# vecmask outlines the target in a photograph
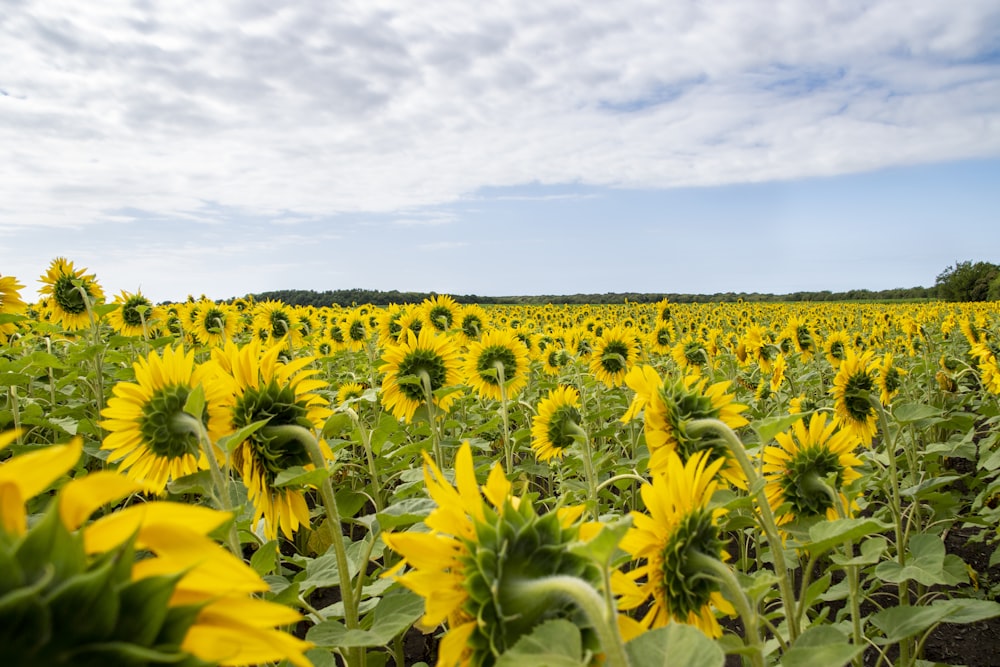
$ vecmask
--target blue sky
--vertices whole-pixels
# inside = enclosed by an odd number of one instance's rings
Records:
[[[0,26],[0,275],[16,275],[30,299],[51,259],[62,255],[93,271],[109,295],[140,289],[153,300],[182,299],[188,294],[222,298],[267,290],[358,288],[488,295],[647,292],[692,293],[875,289],[928,285],[954,261],[1000,261],[1000,6],[993,1],[877,0],[826,4],[745,0],[598,3],[577,1],[296,3],[243,0],[157,3],[18,0]]]

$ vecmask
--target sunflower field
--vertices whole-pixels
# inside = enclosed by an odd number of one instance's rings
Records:
[[[139,292],[106,296],[96,276],[58,257],[40,277],[40,301],[27,304],[18,278],[0,275],[0,648],[6,665],[415,665],[799,666],[976,664],[962,643],[987,644],[1000,614],[1000,308],[997,303],[772,303],[462,306],[446,295],[409,305],[312,308],[243,299],[155,305]]]

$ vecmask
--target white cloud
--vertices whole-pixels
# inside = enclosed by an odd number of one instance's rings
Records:
[[[0,30],[0,146],[0,226],[43,225],[70,227],[121,219],[123,211],[218,220],[236,211],[271,217],[280,224],[348,212],[389,212],[454,201],[489,185],[574,183],[653,188],[794,178],[1000,154],[1000,79],[994,38],[1000,28],[1000,8],[994,1],[880,0],[876,2],[719,1],[715,2],[464,2],[280,3],[260,0],[176,2],[159,5],[118,1],[23,0],[8,8]],[[404,214],[401,225],[448,221]]]

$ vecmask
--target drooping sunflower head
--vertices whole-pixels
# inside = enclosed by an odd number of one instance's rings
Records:
[[[461,306],[451,297],[447,295],[435,295],[425,300],[420,306],[423,315],[427,323],[435,330],[440,333],[446,332],[452,329],[457,322]]]
[[[462,381],[461,364],[458,347],[452,339],[444,335],[436,335],[429,326],[416,335],[411,329],[405,333],[405,342],[387,348],[382,357],[385,375],[382,385],[382,402],[397,419],[409,422],[419,407],[427,402],[427,388],[432,395],[442,389],[459,385]],[[458,396],[455,391],[441,397],[433,396],[433,402],[435,407],[447,412]]]
[[[906,371],[893,363],[893,356],[891,352],[887,352],[878,362],[876,368],[876,375],[877,383],[880,393],[880,400],[883,406],[888,406],[899,391],[902,385],[902,378],[906,375]]]
[[[532,436],[531,446],[539,460],[547,461],[553,458],[561,458],[565,449],[573,444],[583,422],[581,411],[581,398],[579,392],[573,387],[560,385],[548,393],[546,397],[539,402],[536,415],[532,422],[531,432]]]
[[[551,345],[541,354],[542,368],[545,373],[549,375],[558,376],[569,364],[573,360],[570,354],[563,346]]]
[[[654,474],[665,470],[670,452],[676,452],[682,461],[687,461],[698,452],[707,451],[712,452],[712,458],[724,459],[727,463],[721,473],[732,483],[739,486],[745,485],[738,463],[731,455],[724,441],[716,434],[691,435],[686,427],[691,421],[705,419],[718,419],[734,430],[749,423],[741,414],[748,406],[735,402],[735,395],[727,393],[731,383],[727,381],[708,384],[709,380],[693,373],[673,380],[666,379],[645,410],[645,434],[650,453],[649,468]]]
[[[635,363],[639,356],[640,346],[634,331],[618,326],[605,329],[595,342],[589,366],[591,373],[607,387],[616,387],[622,384],[628,371]]]
[[[0,276],[0,314],[20,315],[28,310],[28,306],[21,298],[20,290],[25,287],[12,276]],[[0,327],[0,341],[5,341],[16,329],[16,325],[10,322],[1,322]]]
[[[633,525],[623,539],[620,547],[636,559],[637,565],[627,573],[613,572],[612,587],[621,597],[618,608],[627,610],[643,607],[649,609],[639,623],[648,628],[662,627],[672,621],[694,625],[711,637],[721,636],[721,629],[714,615],[716,609],[728,614],[734,614],[733,606],[722,597],[717,579],[704,576],[703,558],[727,559],[717,522],[725,510],[710,507],[710,500],[717,486],[716,476],[723,464],[721,459],[712,460],[708,452],[700,452],[684,463],[674,452],[668,456],[662,473],[654,475],[652,483],[644,485],[640,491],[647,512],[632,511]]]
[[[453,485],[447,481],[439,468],[425,455],[424,477],[428,492],[437,505],[424,522],[431,532],[383,533],[383,538],[389,547],[403,556],[403,563],[411,568],[403,574],[390,573],[405,586],[425,598],[425,613],[418,626],[428,632],[446,621],[449,628],[440,646],[438,665],[490,665],[523,636],[548,619],[570,618],[580,624],[586,648],[597,649],[594,633],[573,605],[550,595],[526,595],[521,584],[553,575],[575,576],[595,586],[599,584],[601,575],[593,562],[570,551],[567,547],[579,538],[578,511],[537,514],[529,498],[515,496],[499,465],[494,464],[485,485],[478,486],[470,447],[466,442],[457,452]]]
[[[114,330],[125,336],[141,336],[150,334],[155,317],[154,305],[140,291],[133,294],[123,291],[115,297],[115,303],[120,307],[108,314],[108,321]]]
[[[190,421],[199,418],[186,412],[185,408],[193,392],[200,387],[204,397],[200,418],[201,424],[210,440],[215,442],[225,434],[228,425],[225,405],[227,398],[225,387],[216,381],[204,366],[195,364],[194,352],[168,346],[161,354],[153,352],[133,364],[136,381],[116,383],[106,408],[101,413],[104,418],[100,425],[109,432],[100,448],[109,452],[109,461],[118,463],[123,474],[141,484],[147,492],[159,494],[164,492],[167,482],[208,467],[208,461],[199,445],[198,426]]]
[[[874,352],[869,350],[859,354],[852,348],[848,348],[845,357],[841,364],[830,391],[834,398],[834,411],[837,421],[845,428],[851,431],[863,445],[870,445],[877,430],[877,413],[870,401],[870,396],[877,387],[873,372],[878,362],[873,360]]]
[[[486,330],[487,322],[487,314],[483,308],[475,304],[471,304],[463,307],[459,316],[458,328],[465,340],[468,342],[479,339]]]
[[[507,399],[516,397],[528,383],[528,350],[513,330],[503,330],[493,329],[486,332],[480,340],[470,343],[466,356],[464,368],[467,383],[480,396],[487,399],[500,400],[505,395]]]
[[[276,301],[264,301],[255,305],[252,327],[256,338],[269,346],[278,346],[288,341],[297,346],[301,338],[292,310],[284,304]]]
[[[707,351],[702,343],[689,333],[676,343],[671,350],[671,355],[678,367],[682,369],[692,369],[696,371],[700,367],[709,365],[709,356]]]
[[[824,344],[824,351],[827,359],[834,369],[839,369],[842,362],[846,357],[848,350],[852,349],[853,342],[848,334],[845,331],[839,330],[831,333],[826,340]]]
[[[51,296],[48,303],[53,321],[60,324],[69,331],[75,331],[89,326],[90,322],[89,308],[94,304],[103,300],[104,294],[101,287],[96,281],[95,275],[86,273],[86,269],[75,269],[73,262],[57,256],[52,262],[47,272],[40,280],[42,284],[38,294]]]
[[[239,315],[233,311],[231,307],[225,304],[217,304],[213,301],[205,300],[198,302],[193,311],[192,330],[199,341],[204,345],[211,347],[223,345],[228,341],[232,340],[237,330],[240,319]]]
[[[651,350],[660,355],[665,355],[670,353],[675,335],[674,331],[674,327],[672,323],[659,323],[650,333],[648,339],[648,344]]]
[[[362,350],[369,340],[368,316],[357,309],[348,315],[344,322],[345,336],[345,348],[353,351],[358,351]]]
[[[309,514],[301,488],[273,485],[278,474],[292,467],[312,468],[311,457],[299,433],[315,433],[332,413],[325,399],[315,392],[326,386],[326,382],[315,377],[319,371],[309,368],[313,357],[297,358],[285,364],[278,360],[283,348],[273,347],[262,351],[260,341],[252,341],[241,348],[229,342],[224,348],[213,348],[213,361],[220,377],[228,383],[232,399],[228,406],[229,430],[233,432],[260,421],[268,422],[236,446],[232,455],[233,466],[241,475],[255,509],[254,521],[264,519],[264,533],[268,540],[276,537],[279,530],[291,539],[300,524],[309,525]]]
[[[843,492],[843,488],[861,476],[855,468],[862,463],[853,453],[858,441],[849,430],[838,430],[836,422],[827,418],[826,414],[816,412],[810,417],[807,426],[804,419],[797,422],[788,431],[775,435],[776,444],[768,445],[763,452],[763,472],[766,482],[765,493],[780,525],[795,519],[807,519],[815,517],[834,519],[849,512],[849,503]]]

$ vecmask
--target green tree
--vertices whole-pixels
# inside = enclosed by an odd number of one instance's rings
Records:
[[[991,296],[991,286],[1000,276],[1000,266],[986,262],[976,262],[966,261],[956,263],[937,276],[935,285],[938,298],[948,301],[970,302],[975,301],[986,301],[997,296]]]

